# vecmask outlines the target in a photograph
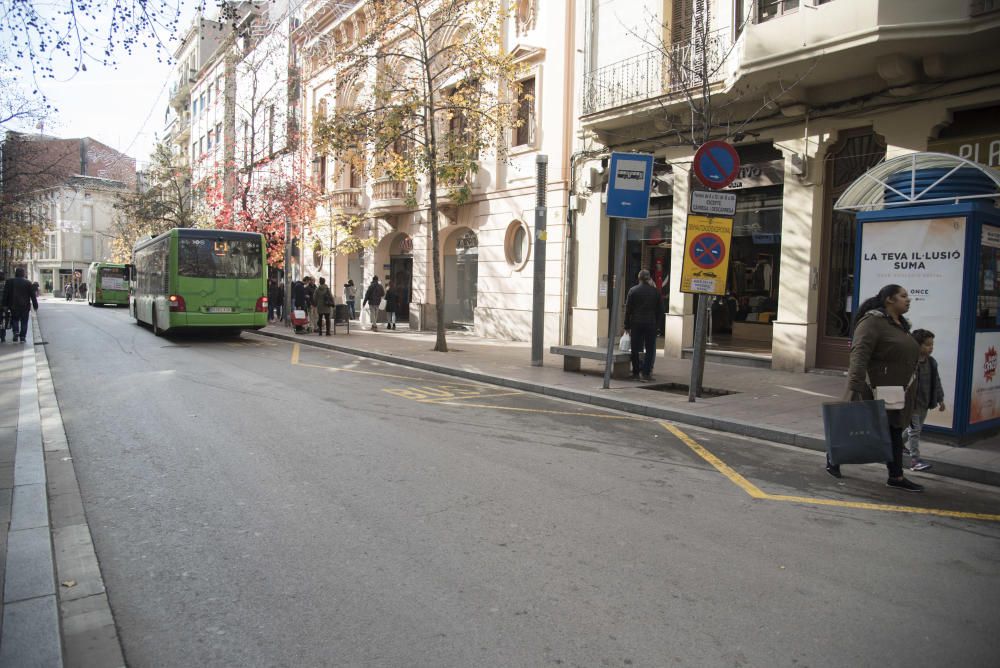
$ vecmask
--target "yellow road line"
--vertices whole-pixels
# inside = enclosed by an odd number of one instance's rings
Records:
[[[294,343],[292,349],[291,365],[298,365],[299,363],[300,347],[300,343]]]
[[[768,495],[750,482],[744,477],[738,473],[675,426],[661,421],[661,425],[731,481],[754,498],[761,499],[767,498]]]
[[[421,403],[442,404],[454,400],[472,399],[493,398],[497,397],[523,395],[523,392],[515,391],[501,393],[478,395],[470,395],[466,397],[450,397],[446,399],[435,399],[415,400]]]
[[[450,405],[470,407],[475,407],[499,410],[557,415],[564,415],[576,417],[593,417],[614,420],[621,420],[644,421],[650,419],[643,416],[614,415],[591,413],[586,413],[540,409],[500,406],[485,404],[453,403],[450,399],[449,401],[437,400],[432,401],[424,400],[417,400],[423,403],[435,403],[439,405]]]
[[[772,494],[764,492],[750,482],[675,426],[661,421],[660,424],[696,453],[708,462],[727,478],[754,498],[774,501],[879,511],[930,515],[954,518],[993,521],[1000,521],[1000,515],[995,514],[979,513],[866,502],[846,501],[808,497]]]

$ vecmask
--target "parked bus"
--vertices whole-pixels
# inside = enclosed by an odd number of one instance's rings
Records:
[[[87,288],[86,298],[89,305],[94,306],[110,305],[119,306],[129,305],[129,297],[126,265],[100,262],[92,262],[89,267],[86,284]]]
[[[138,242],[133,251],[133,265],[129,266],[131,279],[130,313],[138,323],[148,324],[156,335],[187,328],[209,328],[234,330],[261,329],[267,324],[267,292],[266,247],[263,235],[255,233],[205,229],[175,228],[154,238]]]

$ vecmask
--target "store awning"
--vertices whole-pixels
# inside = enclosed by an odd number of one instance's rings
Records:
[[[919,204],[940,204],[979,199],[1000,198],[1000,176],[997,172],[978,163],[950,154],[927,152],[918,152],[890,159],[874,167],[860,177],[844,191],[833,207],[838,210],[869,211]]]

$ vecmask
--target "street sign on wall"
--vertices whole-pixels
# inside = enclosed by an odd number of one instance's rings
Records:
[[[691,190],[691,213],[706,214],[712,216],[733,217],[735,213],[736,203],[736,194],[723,192],[705,191]]]
[[[729,260],[729,251],[731,243],[733,222],[733,218],[714,218],[688,215],[682,268],[681,291],[685,293],[723,295],[727,284]]]
[[[653,165],[653,156],[648,154],[628,153],[612,153],[610,160],[610,176],[608,185],[606,210],[608,217],[627,218],[647,218],[648,214]]]
[[[713,189],[721,189],[730,184],[738,176],[740,165],[739,156],[734,148],[729,144],[722,141],[715,140],[707,142],[700,147],[695,154],[693,162],[693,170],[699,181],[707,187]]]

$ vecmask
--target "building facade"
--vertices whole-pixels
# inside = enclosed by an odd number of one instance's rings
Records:
[[[694,148],[707,139],[722,139],[734,144],[743,166],[728,190],[738,196],[729,256],[727,294],[711,301],[711,356],[794,371],[846,368],[849,349],[848,332],[853,309],[856,224],[852,215],[833,209],[845,187],[886,157],[926,150],[951,152],[994,166],[1000,158],[997,121],[1000,104],[1000,74],[994,69],[991,44],[1000,36],[1000,13],[992,3],[944,3],[933,0],[674,0],[634,2],[590,1],[577,27],[586,42],[580,123],[585,148],[597,151],[640,151],[654,154],[656,161],[650,218],[629,223],[624,288],[632,284],[638,268],[649,268],[669,305],[662,331],[666,356],[688,355],[693,339],[693,299],[679,288],[691,191],[704,188],[691,171]],[[611,290],[605,281],[615,251],[600,198],[606,181],[606,154],[582,165],[580,228],[593,232],[581,241],[579,281],[571,314],[575,343],[595,343],[607,335]],[[707,97],[714,112],[706,124],[703,105]],[[653,20],[621,21],[641,13]]]
[[[567,214],[569,165],[573,155],[573,86],[575,62],[574,3],[523,0],[504,26],[504,47],[517,59],[522,103],[518,107],[520,126],[509,131],[509,159],[499,160],[485,155],[467,184],[470,196],[460,205],[443,199],[439,228],[445,324],[489,337],[526,341],[531,337],[533,258],[538,242],[535,226],[537,159],[542,154],[548,159],[544,187],[547,198],[545,339],[554,343],[560,338],[569,233]],[[373,276],[393,281],[401,296],[399,318],[418,330],[437,327],[427,180],[419,178],[413,194],[406,184],[324,155],[314,155],[310,162],[323,196],[316,223],[303,241],[306,273],[327,276],[341,296],[343,284],[352,279],[362,295]],[[305,5],[301,23],[293,36],[302,68],[304,127],[311,127],[312,119],[352,105],[376,86],[379,72],[373,71],[346,87],[336,76],[337,45],[349,43],[352,35],[365,34],[366,3],[311,2]],[[363,251],[346,256],[325,257],[321,250],[333,242],[322,221],[344,214],[364,216],[366,221],[358,232],[373,244]],[[447,195],[447,184],[438,193]]]

